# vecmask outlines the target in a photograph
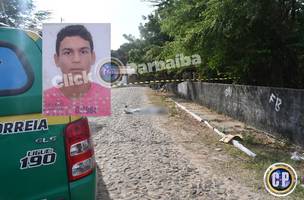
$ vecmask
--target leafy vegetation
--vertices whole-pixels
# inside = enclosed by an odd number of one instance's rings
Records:
[[[42,27],[42,22],[50,17],[51,13],[50,11],[46,11],[36,10],[36,6],[34,5],[33,0],[0,0],[0,22],[10,26],[13,27],[33,30],[34,31],[40,31]]]
[[[130,35],[126,36],[128,43],[123,44],[115,53],[119,51],[125,62],[143,63],[174,58],[178,54],[190,55],[199,54],[202,59],[202,64],[186,69],[179,69],[165,70],[160,73],[153,73],[142,75],[161,78],[165,76],[179,77],[186,71],[195,72],[196,76],[206,78],[219,77],[239,77],[238,83],[245,84],[282,87],[303,88],[304,86],[304,0],[177,0],[146,0],[155,6],[155,11],[145,18],[145,23],[139,26],[141,36],[138,40]]]

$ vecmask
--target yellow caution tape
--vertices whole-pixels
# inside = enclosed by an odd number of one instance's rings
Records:
[[[135,82],[131,82],[127,84],[124,84],[124,86],[130,85],[145,84],[156,83],[175,82],[192,81],[209,81],[226,80],[232,80],[239,79],[239,77],[232,77],[230,78],[227,77],[223,78],[213,78],[207,79],[203,78],[199,79],[176,79],[168,80],[170,79],[162,80],[157,80],[145,81]],[[111,87],[118,87],[121,85],[114,85]]]

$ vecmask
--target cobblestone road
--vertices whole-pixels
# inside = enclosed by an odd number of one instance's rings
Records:
[[[167,120],[167,116],[128,114],[124,114],[124,106],[135,107],[147,106],[150,102],[145,94],[150,88],[133,87],[129,88],[120,88],[112,90],[112,116],[104,118],[91,118],[90,121],[92,129],[94,133],[95,152],[98,165],[99,178],[98,185],[98,199],[163,199],[210,199],[214,200],[219,199],[265,199],[265,197],[253,193],[247,188],[240,188],[234,187],[236,183],[229,181],[229,177],[225,183],[212,170],[206,159],[206,168],[200,169],[191,160],[191,156],[187,156],[187,152],[183,152],[180,147],[176,142],[164,129],[160,128],[162,123]]]

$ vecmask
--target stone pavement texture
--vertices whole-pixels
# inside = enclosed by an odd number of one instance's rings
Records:
[[[92,131],[99,176],[98,181],[98,199],[112,200],[121,199],[136,199],[140,200],[151,199],[179,200],[192,199],[212,200],[239,199],[250,200],[263,199],[275,199],[261,189],[258,193],[250,186],[244,185],[237,177],[243,173],[237,174],[235,170],[224,174],[219,171],[233,161],[225,152],[218,152],[197,140],[203,137],[207,141],[217,142],[218,138],[213,140],[212,131],[200,125],[190,118],[178,117],[173,117],[169,115],[154,115],[128,114],[124,113],[125,104],[130,108],[145,106],[152,104],[148,97],[152,92],[149,88],[139,87],[128,87],[112,89],[112,117],[89,118]],[[231,123],[225,123],[225,129],[229,130],[243,125]],[[204,116],[215,123],[217,119],[210,114]],[[193,107],[193,111],[200,114],[200,110]],[[186,102],[179,102],[190,107]]]

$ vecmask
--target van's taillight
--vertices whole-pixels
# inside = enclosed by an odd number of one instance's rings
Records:
[[[90,174],[94,170],[95,164],[93,145],[92,144],[90,135],[90,131],[87,118],[83,118],[67,125],[65,132],[66,151],[68,167],[68,173],[70,181],[74,181]]]

